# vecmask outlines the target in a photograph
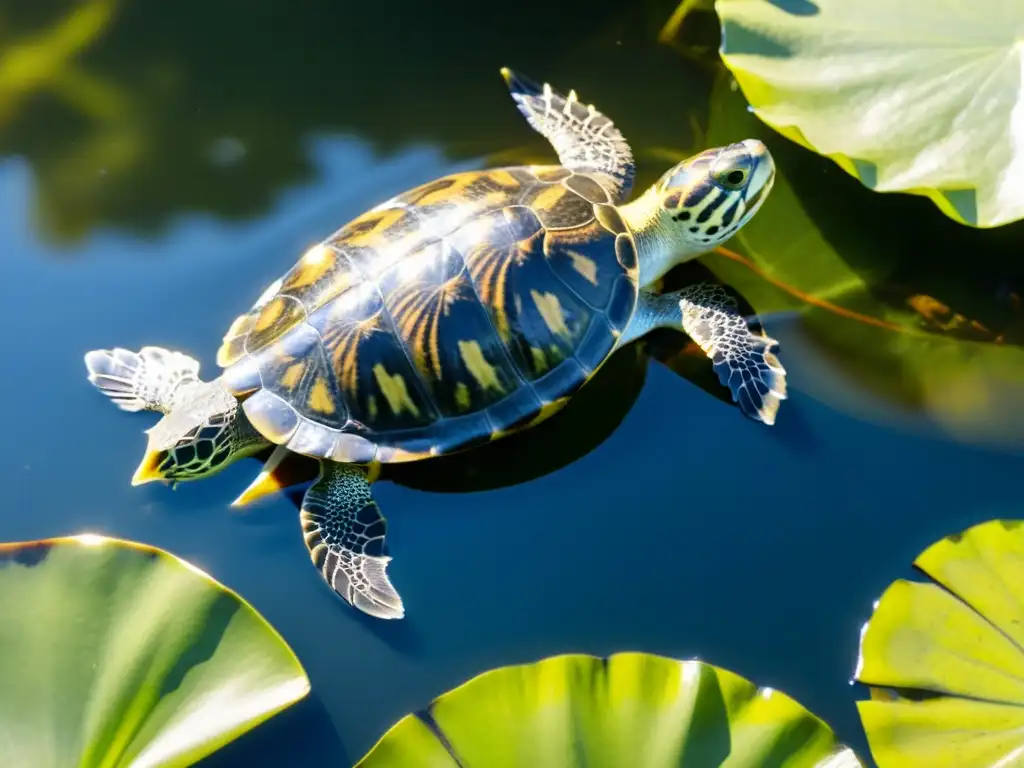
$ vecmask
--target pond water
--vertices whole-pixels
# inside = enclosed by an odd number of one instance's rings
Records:
[[[189,351],[211,375],[220,338],[232,320],[309,245],[388,196],[453,170],[552,155],[517,114],[497,71],[506,64],[599,104],[634,142],[640,165],[639,190],[703,140],[714,88],[706,66],[656,38],[673,5],[573,0],[539,10],[478,2],[359,4],[304,0],[274,9],[231,0],[14,4],[0,1],[5,44],[28,43],[45,66],[0,96],[0,300],[7,365],[0,392],[8,432],[0,450],[0,540],[15,541],[91,531],[147,542],[186,558],[243,595],[285,636],[311,675],[312,696],[204,762],[204,767],[352,765],[396,719],[482,670],[559,653],[633,650],[704,659],[792,695],[866,755],[851,685],[860,628],[881,593],[931,541],[985,519],[1020,515],[1021,373],[947,397],[968,411],[962,418],[936,418],[933,398],[892,395],[892,358],[856,357],[854,341],[824,353],[821,336],[795,313],[766,314],[764,327],[780,341],[791,390],[774,429],[751,421],[714,392],[701,360],[670,368],[631,352],[620,354],[588,395],[542,428],[470,457],[402,471],[375,491],[389,522],[390,572],[407,605],[407,619],[393,624],[365,619],[330,593],[308,561],[292,500],[280,495],[242,514],[227,506],[260,468],[250,459],[201,484],[129,486],[151,417],[119,413],[87,384],[82,358],[89,348],[153,344]],[[956,285],[987,311],[1018,325],[1006,303],[1024,283],[1018,261],[980,257],[1021,243],[1020,233],[952,232],[925,200],[893,201],[895,216],[918,216],[918,230],[885,238],[886,247],[924,237],[948,250],[928,254],[943,280],[921,277],[921,285]],[[761,128],[781,166],[814,166],[790,187],[820,224],[829,194],[870,195],[840,172]],[[804,236],[769,198],[757,222],[798,243]],[[839,211],[866,233],[894,223],[867,218],[874,199]],[[969,397],[981,387],[992,397],[988,425],[973,420]],[[826,242],[840,237],[822,224]]]

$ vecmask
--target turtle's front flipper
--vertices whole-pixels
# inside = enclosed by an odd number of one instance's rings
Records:
[[[721,383],[729,387],[733,398],[746,416],[769,425],[774,424],[781,401],[787,397],[786,373],[777,356],[778,342],[764,334],[753,332],[739,311],[735,301],[722,286],[712,283],[697,283],[681,290],[661,295],[641,292],[636,312],[619,344],[631,342],[656,327],[673,327],[686,333],[709,357]]]
[[[169,413],[175,405],[176,399],[189,385],[199,383],[199,362],[185,354],[151,346],[142,348],[138,353],[118,347],[112,350],[93,350],[84,355],[89,381],[108,397],[120,408],[127,411],[151,410],[163,413]]]
[[[561,164],[573,171],[603,175],[607,178],[609,190],[613,195],[613,202],[623,202],[629,195],[635,175],[635,166],[631,150],[626,140],[612,121],[592,106],[581,103],[573,90],[567,98],[546,84],[541,85],[507,68],[502,68],[502,74],[519,109],[532,127],[549,141],[557,153]]]
[[[355,607],[377,618],[395,619],[404,617],[403,602],[387,576],[386,567],[391,558],[382,554],[387,524],[377,504],[372,497],[367,468],[324,460],[322,476],[307,492],[303,500],[300,517],[305,540],[312,560],[332,589]]]

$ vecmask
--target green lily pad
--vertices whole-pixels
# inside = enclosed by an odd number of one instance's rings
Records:
[[[853,768],[862,765],[850,749],[840,745],[827,725],[784,694],[757,686],[731,672],[697,661],[680,661],[642,653],[618,653],[604,659],[586,655],[559,655],[531,664],[498,668],[478,676],[436,699],[425,712],[409,714],[392,727],[358,764],[357,768],[389,766],[447,768],[523,766],[550,768],[643,766],[647,768],[714,765],[736,768],[750,766]]]
[[[812,375],[792,379],[791,386],[832,406],[880,424],[914,428],[927,422],[962,442],[1018,448],[1024,444],[1024,412],[1014,406],[1024,372],[1024,347],[1000,336],[1014,324],[995,313],[995,302],[984,294],[985,271],[1012,273],[1019,249],[1009,228],[985,231],[964,228],[938,216],[919,200],[876,195],[853,183],[827,160],[788,143],[750,113],[728,70],[721,66],[712,91],[704,145],[717,146],[750,137],[764,139],[776,159],[777,172],[772,194],[762,212],[721,248],[701,259],[717,278],[742,294],[762,317],[795,311],[797,320],[779,320],[798,333],[804,348],[783,345],[789,362],[825,368],[832,376]],[[932,254],[944,245],[958,254],[975,254],[937,264]],[[987,332],[973,321],[979,314],[994,327]],[[686,155],[684,151],[663,156],[666,163]],[[950,309],[941,315],[935,307]]]
[[[980,768],[1019,765],[1024,755],[1024,525],[1016,520],[991,520],[933,544],[913,562],[933,583],[896,580],[882,596],[862,634],[856,680],[873,688],[872,700],[857,703],[872,753],[881,768]]]
[[[243,599],[183,560],[155,548],[101,536],[87,535],[0,546],[0,745],[0,765],[39,768],[176,768],[191,765],[305,696],[311,685],[300,663],[280,635]]]
[[[723,31],[722,55],[758,116],[786,136],[833,160],[872,190],[926,195],[949,217],[972,226],[993,227],[1024,217],[1024,100],[1021,96],[1024,14],[1015,0],[965,0],[893,3],[886,0],[716,0]]]

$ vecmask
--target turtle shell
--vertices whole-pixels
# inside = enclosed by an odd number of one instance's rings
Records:
[[[551,415],[605,361],[633,313],[637,298],[636,244],[605,189],[595,178],[556,166],[507,168],[451,175],[410,190],[361,215],[313,248],[283,277],[270,286],[251,309],[232,324],[217,355],[227,384],[240,397],[251,423],[270,440],[307,455],[357,463],[406,461],[463,450],[531,425]]]

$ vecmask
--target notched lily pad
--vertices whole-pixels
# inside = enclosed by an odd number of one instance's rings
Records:
[[[0,545],[0,738],[0,765],[40,768],[176,768],[191,765],[308,694],[310,683],[301,665],[281,636],[244,600],[190,564],[157,548],[101,536],[86,535],[40,541]]]
[[[469,768],[512,765],[551,768],[641,766],[648,768],[726,764],[732,768],[775,766],[779,768],[854,768],[862,765],[850,749],[840,745],[827,725],[784,694],[757,686],[730,672],[695,660],[682,661],[641,653],[618,653],[604,659],[585,655],[559,655],[531,664],[498,668],[482,674],[436,699],[426,710],[406,716],[390,729],[356,767],[377,768],[384,766]]]
[[[758,116],[787,137],[833,160],[868,187],[878,191],[899,191],[929,196],[948,217],[973,226],[992,228],[1024,217],[1024,98],[1020,87],[1024,60],[1024,13],[1014,0],[966,0],[896,3],[886,0],[717,0],[716,8],[722,23],[722,55]]]
[[[991,520],[933,544],[915,560],[915,566],[934,581],[927,583],[898,580],[884,593],[862,634],[856,680],[872,687],[872,699],[857,704],[873,755],[880,767],[981,768],[1019,764],[1024,754],[1024,526],[1016,520]]]

